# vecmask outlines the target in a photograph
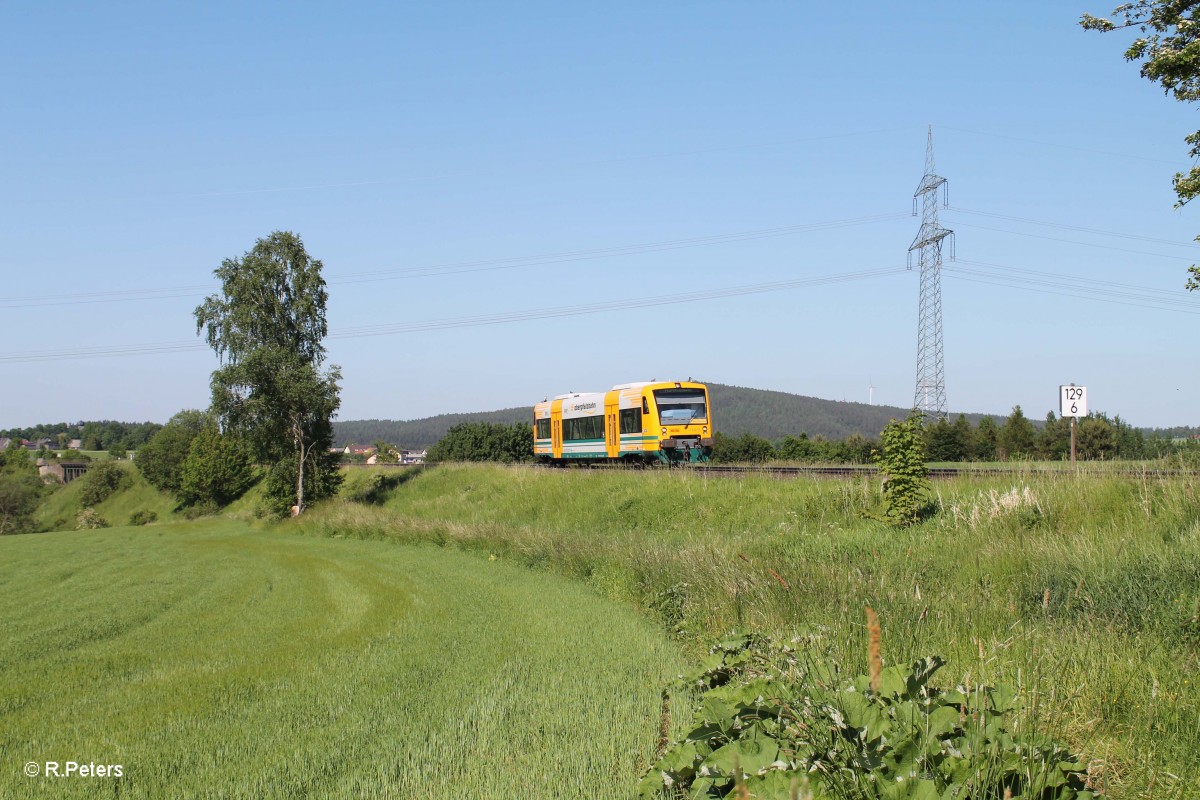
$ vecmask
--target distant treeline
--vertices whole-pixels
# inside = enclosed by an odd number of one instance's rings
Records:
[[[142,446],[162,428],[161,424],[150,422],[133,423],[105,420],[88,422],[43,424],[27,428],[17,428],[0,431],[0,437],[35,441],[43,439],[51,440],[53,449],[65,449],[72,439],[81,439],[81,450],[96,451],[118,449],[135,450]]]
[[[748,433],[773,441],[804,430],[809,436],[837,440],[856,434],[869,437],[877,436],[891,418],[904,419],[909,409],[850,402],[840,402],[779,392],[709,383],[709,388],[715,429],[733,437]],[[441,439],[451,427],[467,422],[508,424],[532,422],[532,403],[527,406],[484,412],[448,414],[410,421],[378,420],[335,421],[335,442],[338,446],[367,443],[382,440],[407,449],[426,449]],[[985,415],[967,414],[968,420],[976,426]]]
[[[384,441],[403,449],[417,450],[429,448],[442,439],[452,427],[466,423],[489,423],[508,425],[519,422],[532,423],[532,406],[505,409],[489,412],[446,414],[410,421],[385,420],[373,419],[334,422],[335,445],[341,447],[350,444],[363,444],[378,441]]]
[[[809,452],[819,453],[810,459],[853,463],[869,457],[870,447],[861,442],[873,442],[891,419],[905,419],[910,409],[853,402],[827,400],[780,392],[708,383],[713,423],[719,441],[740,440],[749,435],[755,451],[763,452],[762,440],[790,460],[807,460]],[[443,415],[410,421],[362,420],[333,423],[337,446],[385,441],[406,449],[423,449],[435,445],[452,427],[465,423],[532,424],[532,405],[494,411]],[[951,421],[963,417],[971,430],[984,430],[981,443],[967,443],[960,429],[955,443],[943,431],[937,433],[937,442],[930,442],[932,460],[980,460],[1021,456],[1059,458],[1064,452],[1061,433],[1053,428],[1043,442],[1029,445],[1021,437],[1007,449],[989,444],[991,433],[1008,424],[1002,415],[970,414],[951,415]],[[1200,428],[1182,426],[1149,430],[1133,428],[1116,416],[1108,423],[1120,432],[1117,443],[1109,444],[1105,433],[1094,445],[1089,437],[1087,452],[1101,453],[1100,457],[1135,458],[1152,456],[1167,446],[1161,442],[1200,433]],[[1038,419],[1030,422],[1035,440],[1049,422]],[[1092,422],[1086,435],[1092,438],[1097,428]],[[1069,451],[1069,426],[1066,446]],[[1142,438],[1137,444],[1134,434]]]
[[[931,462],[1002,461],[1019,459],[1040,460],[1062,460],[1070,456],[1070,420],[1049,415],[1038,429],[1017,405],[1000,426],[985,415],[975,427],[964,414],[952,421],[942,418],[924,425],[926,460]],[[805,434],[789,434],[775,441],[748,432],[736,437],[717,431],[712,460],[718,463],[762,463],[776,461],[841,464],[871,464],[873,452],[880,448],[879,440],[854,433],[840,440]],[[1190,460],[1200,461],[1200,442],[1179,442],[1170,437],[1155,435],[1148,437],[1118,418],[1096,412],[1076,422],[1076,455],[1081,460],[1145,459],[1187,452]],[[510,424],[469,422],[456,425],[428,452],[428,461],[497,461],[509,463],[532,460],[532,427],[524,422]]]
[[[983,416],[977,425],[972,425],[967,415],[959,415],[953,422],[945,418],[925,423],[926,459],[931,462],[998,461],[1017,459],[1060,460],[1070,457],[1070,419],[1056,418],[1052,411],[1038,428],[1017,405],[1000,426],[989,416]],[[716,462],[766,462],[775,460],[820,463],[871,463],[872,451],[879,448],[878,440],[854,433],[841,440],[803,434],[785,436],[775,442],[751,433],[733,436],[717,431],[713,457]],[[1186,449],[1200,449],[1161,435],[1147,436],[1118,418],[1096,412],[1076,422],[1076,456],[1084,460],[1139,459],[1165,456]]]

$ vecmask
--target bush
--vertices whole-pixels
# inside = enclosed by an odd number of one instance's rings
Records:
[[[199,432],[191,442],[188,454],[182,465],[182,477],[179,493],[185,503],[192,504],[210,502],[218,506],[224,506],[240,497],[253,483],[254,475],[249,448],[242,440],[230,435],[220,433],[215,426],[208,426]]]
[[[194,520],[202,517],[215,515],[219,512],[219,508],[216,503],[210,500],[203,500],[187,507],[184,511],[185,518],[189,520]]]
[[[887,522],[896,527],[907,527],[919,521],[928,508],[930,501],[930,486],[926,461],[923,416],[915,408],[903,423],[892,419],[881,433],[882,451],[875,452],[875,459],[885,478],[883,489],[885,505],[884,517]]]
[[[443,438],[428,450],[426,459],[429,463],[446,462],[474,462],[491,461],[505,463],[530,462],[533,458],[533,441],[532,426],[528,423],[515,423],[511,425],[482,422],[467,422],[451,427]]]
[[[118,491],[130,485],[131,479],[129,473],[112,461],[101,461],[88,469],[87,473],[78,479],[82,486],[79,497],[80,503],[86,507],[98,505]]]
[[[774,459],[777,455],[774,447],[771,442],[757,435],[746,433],[739,437],[730,437],[718,431],[714,438],[714,445],[711,460],[718,463],[732,463],[736,462],[763,463]]]
[[[155,511],[141,510],[135,512],[130,516],[129,525],[139,526],[151,523],[157,521],[157,515]]]
[[[665,789],[680,797],[791,797],[834,798],[1051,798],[1073,800],[1098,797],[1088,788],[1085,764],[1061,744],[1016,724],[1022,697],[1010,687],[962,686],[947,691],[930,686],[929,679],[946,663],[936,655],[918,661],[909,668],[872,666],[871,674],[847,680],[821,656],[806,651],[805,643],[785,645],[752,634],[736,634],[716,645],[698,673],[682,681],[683,695],[695,693],[691,732],[667,750],[639,784],[641,798],[661,798]]]
[[[184,462],[188,457],[193,440],[209,422],[203,411],[186,410],[178,413],[146,443],[137,452],[134,462],[150,484],[159,489],[178,494],[182,486]]]
[[[89,530],[100,529],[110,527],[110,523],[90,506],[81,510],[76,519],[76,529],[81,530]]]
[[[37,528],[34,514],[45,488],[36,473],[30,474],[26,472],[16,473],[0,469],[0,535],[33,531]]]

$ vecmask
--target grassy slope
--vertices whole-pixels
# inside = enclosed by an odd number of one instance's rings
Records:
[[[0,617],[7,621],[0,656],[0,797],[304,796],[405,797],[604,797],[632,785],[655,745],[660,686],[681,668],[678,654],[644,621],[566,580],[443,550],[281,535],[227,519],[182,525],[0,538]],[[25,761],[73,760],[124,764],[126,774],[115,788],[112,779],[26,779],[20,772]]]
[[[138,511],[153,511],[159,523],[181,518],[176,512],[177,501],[168,494],[150,486],[132,463],[123,462],[119,465],[129,476],[129,485],[96,506],[95,510],[112,525],[127,525],[131,515]],[[76,519],[82,507],[78,497],[84,485],[79,479],[69,484],[56,488],[40,505],[36,514],[37,521],[44,528],[55,530],[73,530],[76,526]]]
[[[872,605],[883,619],[885,660],[902,664],[933,652],[951,659],[942,681],[1005,682],[1024,687],[1038,723],[1103,763],[1103,777],[1112,797],[1200,797],[1200,690],[1195,677],[1200,670],[1200,484],[1193,476],[1165,482],[1117,477],[1030,474],[965,478],[936,485],[943,511],[911,531],[893,531],[860,516],[878,503],[878,481],[777,481],[769,478],[707,479],[688,474],[559,471],[471,466],[432,469],[396,488],[382,505],[330,504],[299,523],[315,533],[433,542],[485,552],[578,578],[615,599],[631,602],[699,643],[738,623],[781,634],[816,630],[833,656],[858,672],[865,666],[863,607]]]

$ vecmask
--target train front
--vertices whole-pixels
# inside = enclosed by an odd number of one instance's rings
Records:
[[[714,432],[707,388],[704,384],[689,382],[670,382],[645,386],[644,396],[649,402],[653,421],[648,420],[647,432],[658,433],[658,456],[660,460],[669,463],[702,462],[708,460],[712,453]]]

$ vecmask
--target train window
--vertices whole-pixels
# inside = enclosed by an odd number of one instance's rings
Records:
[[[642,430],[642,410],[635,408],[620,410],[620,433],[624,434],[633,433],[640,433]]]
[[[535,439],[547,439],[551,438],[550,423],[550,418],[536,419],[535,428]]]
[[[596,416],[563,419],[563,437],[565,441],[598,440],[604,439],[604,418],[598,415]]]
[[[707,416],[705,396],[705,392],[692,389],[666,389],[653,391],[660,418],[663,424],[686,424],[697,421],[705,420]]]

